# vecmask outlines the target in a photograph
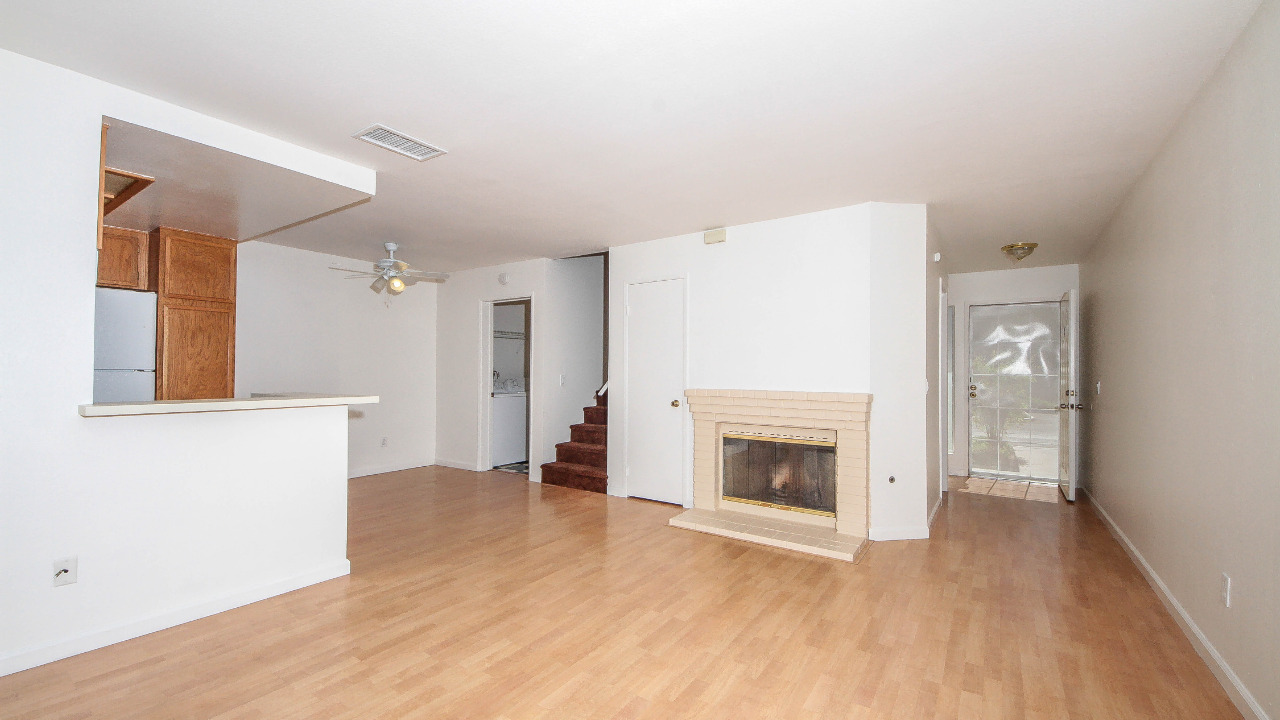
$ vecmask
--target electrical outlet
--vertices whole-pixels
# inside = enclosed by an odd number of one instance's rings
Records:
[[[52,565],[53,571],[53,578],[52,583],[54,587],[72,584],[76,583],[78,579],[78,558],[74,556],[55,561]]]
[[[566,374],[562,373],[559,377],[560,386],[564,386],[566,383]]]
[[[385,448],[389,446],[389,439],[386,437],[382,437],[381,442],[381,447]]]
[[[1222,576],[1221,599],[1224,606],[1230,609],[1231,605],[1231,580],[1230,576],[1223,572]]]

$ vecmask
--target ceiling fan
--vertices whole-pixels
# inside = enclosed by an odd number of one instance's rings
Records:
[[[406,262],[396,259],[394,255],[399,245],[393,242],[386,242],[382,243],[388,254],[387,258],[380,259],[373,263],[373,271],[359,270],[334,266],[330,266],[330,269],[352,273],[346,279],[366,278],[371,277],[375,278],[369,288],[376,293],[381,293],[385,290],[390,296],[400,294],[406,287],[421,281],[442,283],[449,277],[449,273],[431,272],[411,268]]]

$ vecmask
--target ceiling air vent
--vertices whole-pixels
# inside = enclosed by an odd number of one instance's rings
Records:
[[[447,151],[410,137],[379,124],[375,124],[353,135],[355,138],[419,161],[424,161],[445,154]]]

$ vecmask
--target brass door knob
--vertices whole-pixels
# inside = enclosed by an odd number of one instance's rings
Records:
[[[671,403],[671,407],[676,407],[676,408],[680,407],[680,401],[678,400],[672,400]]]
[[[1062,403],[1064,404],[1060,404],[1059,408],[1062,409],[1069,409],[1068,404]]]

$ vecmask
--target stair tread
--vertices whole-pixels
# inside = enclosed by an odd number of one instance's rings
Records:
[[[568,472],[573,472],[581,475],[599,478],[607,478],[607,473],[605,469],[597,467],[559,461],[544,463],[541,467],[544,469],[551,467]]]
[[[561,448],[572,448],[590,451],[600,451],[602,452],[607,450],[607,446],[604,444],[589,443],[573,441],[557,443],[554,447]]]

